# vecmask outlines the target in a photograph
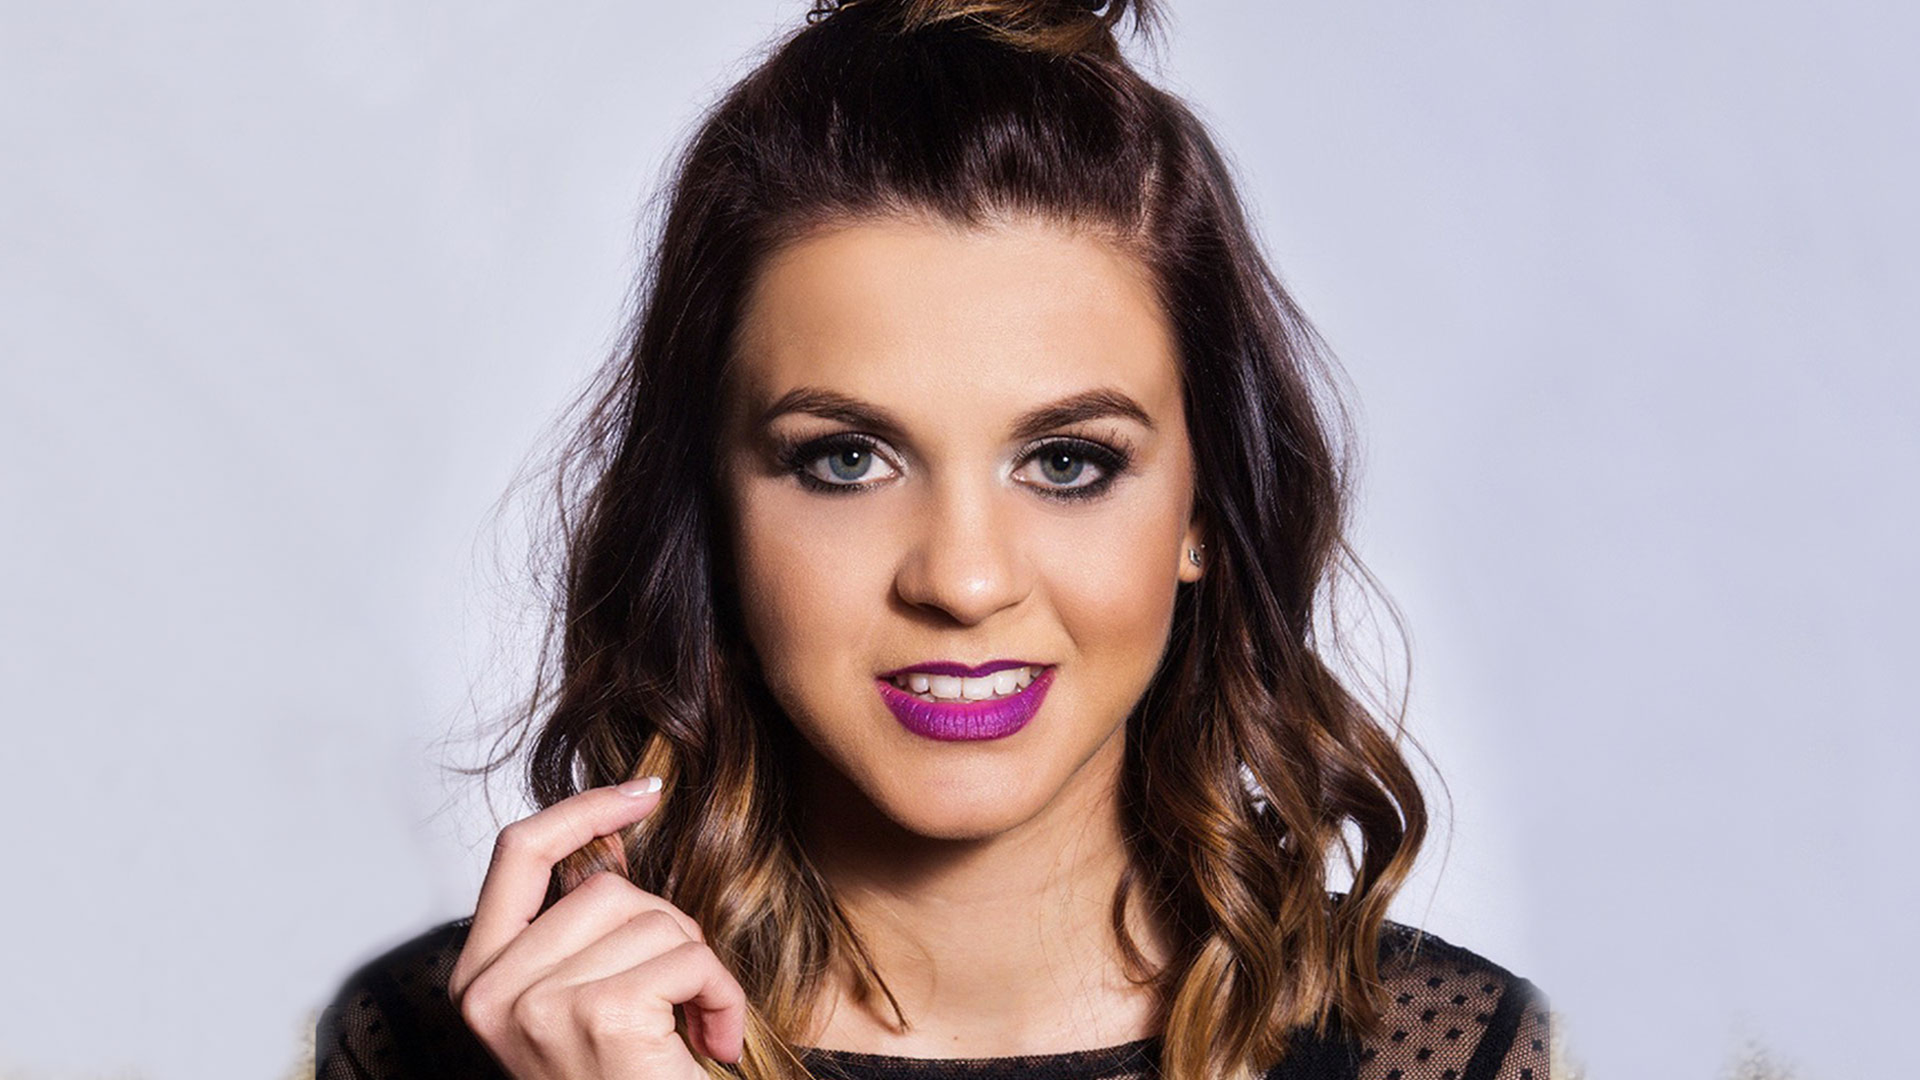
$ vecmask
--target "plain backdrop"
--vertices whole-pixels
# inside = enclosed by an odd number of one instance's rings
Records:
[[[1714,1077],[1757,1046],[1804,1078],[1885,1074],[1881,1041],[1912,1019],[1920,740],[1913,727],[1920,251],[1920,10],[1908,3],[1615,0],[1605,3],[1186,0],[1174,4],[1159,75],[1215,126],[1276,265],[1347,366],[1366,439],[1360,545],[1413,629],[1413,726],[1452,788],[1447,827],[1398,913],[1531,976],[1551,993],[1594,1077]],[[474,788],[442,773],[526,671],[528,641],[516,561],[521,519],[494,506],[617,333],[640,249],[646,201],[700,110],[806,9],[804,0],[563,4],[177,1],[0,7],[0,784],[0,1074],[22,1077],[276,1077],[340,978],[376,951],[470,908],[494,826]]]

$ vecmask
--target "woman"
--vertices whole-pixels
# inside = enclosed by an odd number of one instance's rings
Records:
[[[578,444],[556,664],[527,761],[538,813],[503,830],[473,917],[425,935],[355,974],[320,1024],[320,1074],[333,1077],[683,1078],[728,1068],[755,1079],[798,1076],[1545,1077],[1545,1014],[1526,983],[1473,954],[1384,921],[1426,829],[1423,801],[1392,732],[1325,665],[1327,588],[1345,567],[1343,483],[1316,340],[1257,252],[1219,154],[1194,116],[1122,60],[1113,30],[1142,4],[1033,0],[848,0],[827,4],[711,112],[683,159],[635,327]]]

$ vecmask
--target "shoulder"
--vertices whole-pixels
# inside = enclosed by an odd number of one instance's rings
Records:
[[[1361,1038],[1361,1077],[1433,1077],[1451,1080],[1548,1080],[1548,1003],[1533,984],[1483,956],[1418,929],[1391,922],[1383,927],[1378,970],[1387,995],[1378,1028]]]
[[[316,1073],[318,1080],[421,1080],[440,1077],[487,1078],[505,1076],[462,1020],[446,989],[454,964],[465,942],[470,920],[464,919],[434,927],[365,963],[345,979],[330,1005],[321,1013],[316,1030]]]

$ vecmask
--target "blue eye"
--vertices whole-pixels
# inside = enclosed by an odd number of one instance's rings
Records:
[[[811,441],[782,453],[783,462],[802,484],[815,490],[841,494],[861,490],[898,475],[870,438],[851,434],[841,434]]]
[[[1043,444],[1031,451],[1015,476],[1048,497],[1067,499],[1092,498],[1104,493],[1118,477],[1128,469],[1131,458],[1124,452],[1087,439],[1056,439]]]
[[[870,450],[857,447],[848,447],[829,454],[822,459],[832,478],[844,482],[856,482],[862,479],[872,464],[874,457]]]
[[[1065,451],[1051,451],[1036,459],[1043,477],[1050,483],[1060,486],[1071,486],[1086,470],[1088,463],[1084,458]]]

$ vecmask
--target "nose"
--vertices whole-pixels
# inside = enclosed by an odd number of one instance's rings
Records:
[[[937,613],[959,625],[974,626],[1025,599],[1032,587],[1032,578],[1007,493],[993,491],[990,485],[955,485],[930,491],[912,526],[912,542],[898,566],[894,591],[904,603],[916,609]]]

